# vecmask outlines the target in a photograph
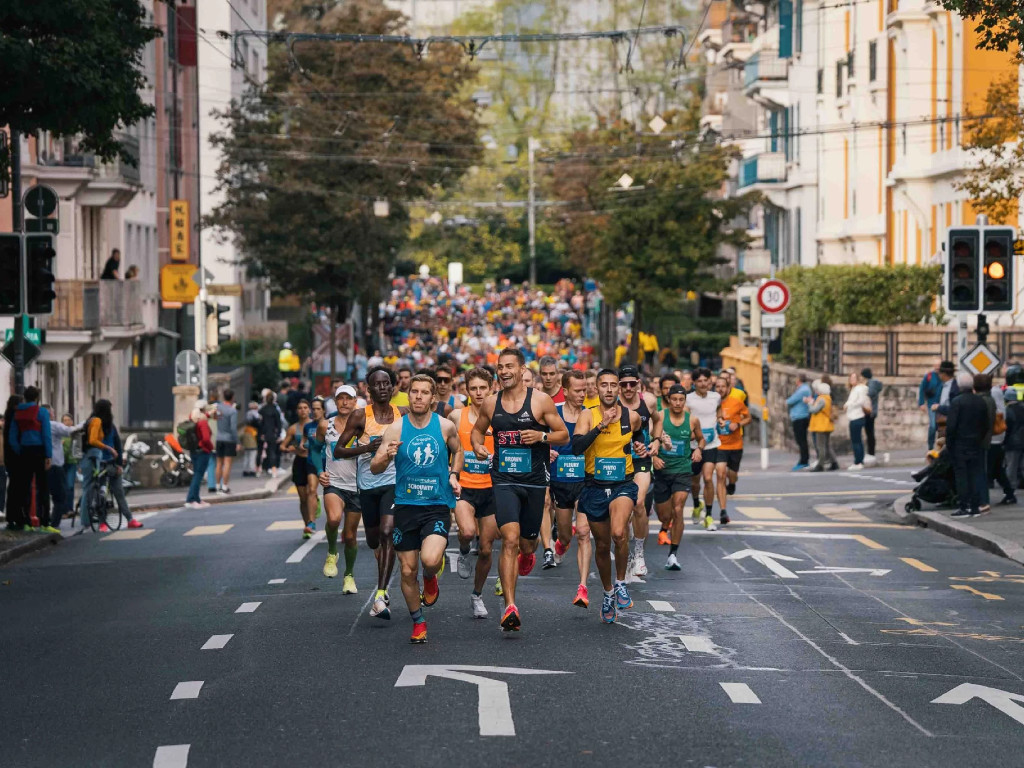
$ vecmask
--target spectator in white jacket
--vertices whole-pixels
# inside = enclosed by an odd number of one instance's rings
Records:
[[[846,415],[849,421],[849,430],[854,456],[854,463],[848,468],[852,470],[863,470],[864,455],[863,432],[866,414],[871,413],[871,402],[868,389],[862,376],[857,373],[850,373],[849,384],[850,391],[844,407]]]

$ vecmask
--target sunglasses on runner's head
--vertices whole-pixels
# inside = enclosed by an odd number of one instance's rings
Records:
[[[639,382],[635,380],[633,381],[620,381],[619,383],[620,387],[629,388],[637,387],[639,384]]]

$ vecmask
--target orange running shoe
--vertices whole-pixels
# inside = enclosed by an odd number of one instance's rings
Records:
[[[580,583],[575,597],[573,601],[573,605],[586,609],[589,605],[588,591],[586,586]]]
[[[413,630],[410,639],[410,643],[417,644],[422,644],[427,642],[427,626],[425,621],[424,621],[414,623]]]
[[[507,607],[504,612],[500,624],[503,631],[519,631],[521,626],[521,622],[517,607],[513,604]]]
[[[518,557],[518,572],[520,576],[527,576],[533,570],[536,560],[536,555],[532,553],[528,555],[523,555],[521,552]]]
[[[668,529],[663,527],[658,535],[658,545],[667,545],[671,544],[671,537]]]
[[[439,587],[436,575],[429,578],[424,577],[423,590],[421,598],[425,606],[431,606],[435,604],[439,598]]]

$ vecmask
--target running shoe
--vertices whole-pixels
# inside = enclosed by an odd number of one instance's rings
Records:
[[[328,553],[326,559],[323,569],[323,575],[328,578],[333,578],[337,577],[339,572],[337,565],[339,557],[338,553],[332,554]]]
[[[602,602],[601,615],[602,620],[606,623],[614,623],[616,618],[616,604],[614,592],[604,594]]]
[[[734,495],[736,488],[736,483],[727,483],[726,486],[727,495]]]
[[[632,600],[624,583],[618,583],[615,587],[616,606],[618,610],[624,610],[631,609],[634,605]]]
[[[488,617],[488,613],[482,596],[474,594],[471,594],[471,604],[474,618],[482,619]]]
[[[676,554],[673,553],[669,555],[668,559],[665,566],[665,570],[674,571],[681,571],[681,566],[678,561]]]
[[[110,528],[108,527],[106,523],[101,523],[98,529],[98,532],[103,533],[108,533],[110,532]]]
[[[723,526],[728,525],[731,521],[726,511],[723,509],[720,514],[720,524]]]
[[[560,541],[556,539],[554,545],[554,551],[556,562],[560,563],[561,559],[566,555],[569,549],[568,545],[563,546]]]
[[[714,520],[713,516],[711,514],[707,514],[704,518],[703,523],[705,529],[711,531],[717,531],[718,527]]]
[[[390,596],[389,591],[385,589],[384,596],[384,601],[387,606],[390,606]]]
[[[546,570],[554,568],[557,565],[554,557],[554,551],[551,549],[545,549],[543,555],[543,560],[542,569]]]
[[[432,577],[424,577],[422,597],[423,604],[429,607],[435,604],[439,598],[439,587],[436,575]]]
[[[702,512],[703,514],[704,504],[702,500],[698,499],[694,505],[692,513],[692,517],[695,523],[699,523],[703,517]]]
[[[636,576],[641,577],[647,576],[649,572],[646,565],[642,539],[636,540],[634,558],[634,572]]]
[[[54,534],[54,533],[58,534],[60,533],[59,529],[52,526],[46,525],[48,526],[41,526],[38,530],[43,533]]]
[[[306,525],[303,530],[303,534],[302,535],[303,539],[310,539],[313,533],[313,529],[308,525]]]
[[[354,578],[351,574],[347,574],[344,576],[343,583],[342,594],[357,594],[357,588]]]
[[[581,583],[578,587],[576,595],[573,601],[573,605],[580,607],[585,609],[589,607],[589,600],[587,587]]]
[[[524,577],[530,574],[535,566],[536,558],[535,554],[533,553],[526,555],[520,552],[518,556],[518,575]]]
[[[495,582],[494,591],[494,596],[503,596],[503,588],[501,582],[500,577],[497,577]]]
[[[127,528],[132,529],[140,529],[144,527],[141,522],[133,518],[129,520],[127,524]]]
[[[671,542],[671,537],[668,529],[662,528],[658,535],[658,545],[669,545]]]
[[[410,639],[410,643],[415,644],[422,644],[427,642],[427,628],[425,620],[414,624]]]
[[[457,566],[457,572],[459,577],[463,579],[468,579],[473,574],[476,558],[470,553],[462,554],[460,553]]]
[[[370,616],[382,619],[383,620],[390,620],[390,610],[383,596],[376,596],[370,610]]]
[[[517,608],[514,604],[508,606],[504,612],[500,624],[502,630],[507,632],[510,631],[519,631],[521,626],[521,620]]]

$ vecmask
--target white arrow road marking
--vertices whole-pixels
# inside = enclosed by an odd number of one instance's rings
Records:
[[[984,701],[1019,723],[1024,724],[1024,707],[1014,702],[1024,702],[1024,695],[1013,693],[999,689],[976,684],[964,683],[954,688],[932,701],[933,704],[953,704],[962,705],[974,698],[978,698]]]
[[[774,553],[751,549],[745,549],[726,556],[722,559],[733,560],[741,560],[745,558],[750,558],[762,564],[780,578],[791,579],[798,579],[798,576],[777,561],[781,560],[793,562],[799,562],[800,558],[782,555]]]
[[[682,642],[688,651],[701,653],[716,654],[713,644],[709,638],[705,636],[698,636],[685,635],[678,637]]]
[[[674,612],[674,609],[670,602],[659,600],[649,600],[648,602],[653,610],[660,612]]]
[[[326,533],[323,531],[317,531],[311,538],[307,540],[292,553],[286,560],[286,564],[300,563],[315,547],[319,543],[326,540]]]
[[[478,712],[480,736],[516,736],[507,683],[468,673],[479,672],[495,674],[536,675],[570,674],[569,672],[521,668],[461,665],[406,665],[395,684],[395,687],[425,686],[427,676],[440,677],[475,684],[478,688]]]
[[[176,685],[171,695],[171,700],[190,699],[194,699],[198,698],[201,689],[205,681],[189,681],[187,682],[181,682]]]
[[[733,703],[744,704],[761,704],[762,702],[747,684],[743,683],[726,683],[722,682],[720,685]]]
[[[884,576],[891,571],[887,569],[857,568],[849,567],[816,566],[814,570],[802,570],[796,571],[797,574],[832,573],[836,574],[859,573],[866,573],[875,576]]]
[[[153,768],[186,768],[190,746],[189,744],[161,746],[157,748],[153,762]]]

